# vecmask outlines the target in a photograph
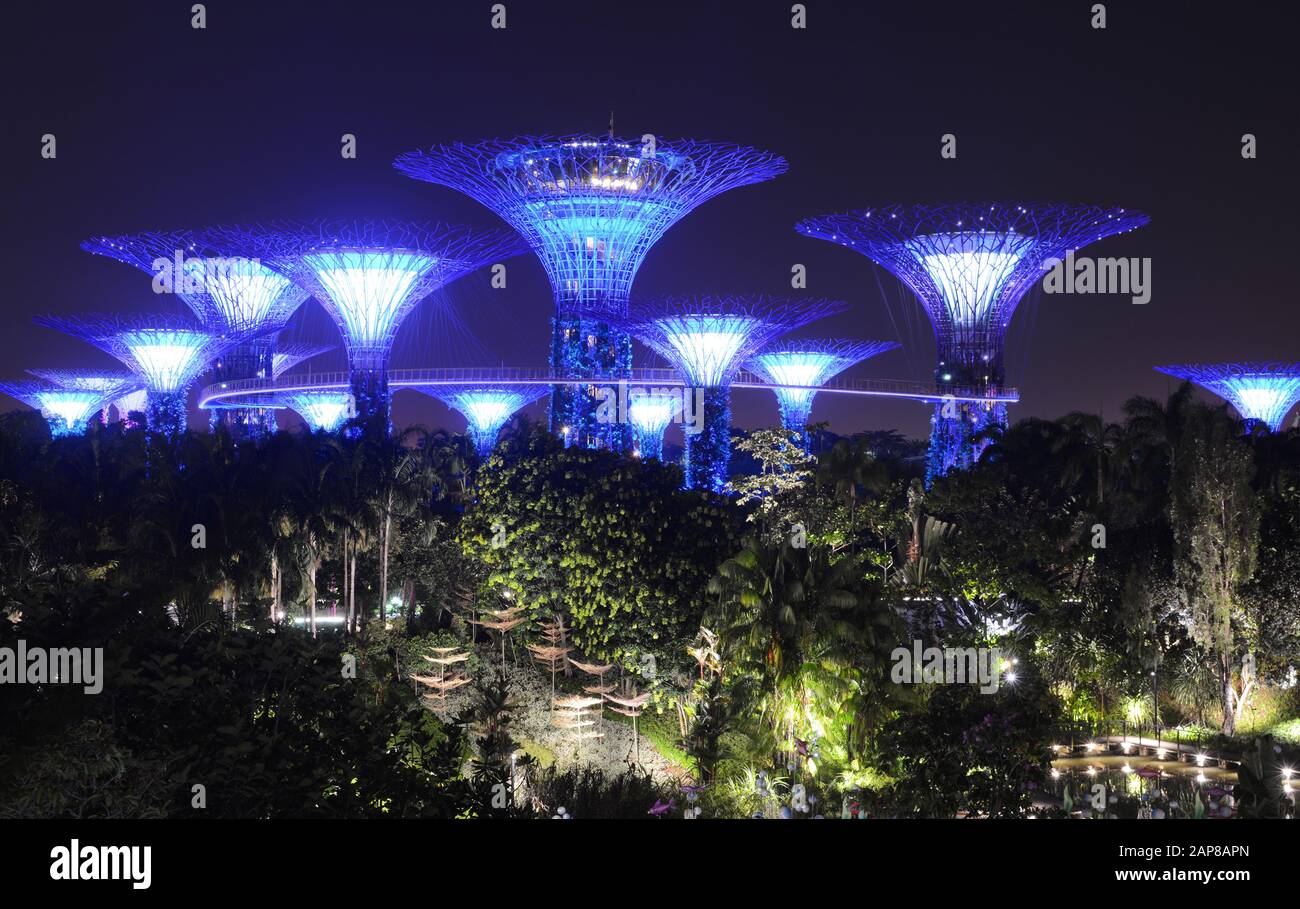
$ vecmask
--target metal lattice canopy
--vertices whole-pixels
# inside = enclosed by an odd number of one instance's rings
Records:
[[[156,315],[105,314],[92,316],[40,316],[33,319],[37,324],[56,329],[91,343],[118,359],[153,392],[171,394],[185,390],[211,361],[227,350],[247,340],[246,336],[228,336],[214,333],[185,319]]]
[[[745,364],[746,368],[773,384],[816,389],[849,367],[901,345],[893,341],[820,338],[822,339],[786,339],[769,344]]]
[[[674,365],[687,381],[702,388],[727,386],[742,363],[777,337],[818,319],[845,311],[848,306],[844,302],[814,298],[776,298],[760,295],[663,297],[633,304],[624,323],[627,330]]]
[[[112,401],[112,395],[103,390],[73,389],[60,386],[47,381],[28,380],[13,382],[0,382],[0,392],[15,398],[40,412],[47,420],[54,435],[65,435],[83,428],[86,420]]]
[[[1000,361],[1004,334],[1017,305],[1035,281],[1041,278],[1053,260],[1097,240],[1145,225],[1150,217],[1130,209],[1051,203],[959,203],[938,205],[897,205],[804,219],[795,226],[800,234],[841,244],[859,252],[891,271],[914,292],[930,317],[938,339],[941,359],[962,350]]]
[[[524,252],[518,238],[503,231],[478,231],[458,226],[387,221],[339,221],[275,222],[262,225],[211,228],[206,233],[214,242],[243,256],[255,257],[288,276],[318,300],[335,321],[345,341],[352,368],[373,369],[384,367],[399,325],[412,309],[430,293],[478,268]]]
[[[494,446],[501,427],[519,410],[550,393],[550,385],[520,386],[516,385],[470,384],[466,385],[438,385],[416,386],[416,390],[435,398],[462,414],[466,418],[469,431],[480,453],[486,456]]]
[[[1279,431],[1286,415],[1300,399],[1300,363],[1271,362],[1170,365],[1154,367],[1160,372],[1195,383],[1231,403],[1245,420],[1264,422],[1274,432]]]
[[[860,362],[900,346],[897,342],[876,340],[829,339],[793,339],[779,341],[768,345],[746,362],[745,367],[779,388],[773,389],[778,399],[785,423],[790,428],[802,431],[810,416],[812,404],[818,388],[844,370]]]
[[[208,231],[180,230],[129,235],[96,237],[81,243],[82,250],[118,260],[155,276],[155,292],[159,292],[159,276],[165,268],[171,276],[172,291],[190,307],[206,328],[218,333],[254,336],[279,331],[308,296],[307,292],[279,272],[258,259],[234,251],[224,244],[223,238]]]
[[[560,314],[622,315],[637,271],[649,249],[670,227],[704,201],[731,189],[768,180],[786,171],[786,160],[774,154],[745,146],[687,140],[632,140],[584,135],[529,137],[443,145],[398,156],[394,167],[412,178],[457,189],[496,212],[524,237],[547,270]]]
[[[277,402],[294,410],[313,431],[333,431],[343,424],[349,418],[353,403],[350,393],[321,390],[313,391],[307,390],[278,396]]]
[[[292,344],[288,345],[278,346],[272,355],[272,373],[274,378],[278,378],[298,364],[321,354],[335,350],[334,346],[326,345]]]
[[[57,369],[28,369],[27,373],[66,390],[102,393],[111,400],[116,400],[143,388],[143,383],[131,372],[61,370]]]

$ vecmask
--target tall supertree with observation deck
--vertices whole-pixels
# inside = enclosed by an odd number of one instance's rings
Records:
[[[775,338],[818,319],[846,310],[845,303],[814,298],[777,299],[764,296],[728,296],[665,297],[631,305],[624,325],[629,332],[673,364],[688,385],[702,390],[703,417],[698,433],[686,425],[686,486],[721,492],[727,484],[730,453],[730,385],[741,364]]]
[[[1005,404],[993,402],[957,402],[955,396],[972,397],[1001,390],[1005,384],[1004,337],[1014,311],[1030,287],[1064,254],[1109,236],[1141,227],[1150,220],[1145,214],[1129,209],[1047,203],[961,203],[938,205],[901,205],[809,218],[796,225],[796,230],[807,236],[829,240],[854,249],[891,271],[915,293],[933,323],[938,349],[935,379],[938,394],[951,396],[936,404],[927,467],[927,482],[954,467],[968,467],[977,459],[984,445],[981,435],[990,426],[1007,424]]]
[[[346,346],[356,419],[365,426],[379,420],[387,427],[390,410],[387,371],[392,345],[400,325],[418,303],[443,286],[483,266],[524,252],[516,236],[500,231],[477,231],[455,226],[385,221],[319,221],[315,222],[281,222],[259,226],[214,228],[207,233],[221,246],[265,262],[276,271],[286,275],[317,300],[336,323]]]
[[[438,385],[416,386],[417,390],[439,400],[465,417],[469,434],[480,457],[484,459],[490,456],[496,444],[499,431],[514,414],[528,405],[546,396],[551,388],[547,385],[524,386],[518,385],[500,385],[475,383],[471,385]]]
[[[1280,432],[1285,416],[1300,400],[1300,363],[1270,362],[1244,362],[1238,363],[1193,364],[1154,367],[1160,372],[1195,383],[1231,403],[1250,428],[1256,423],[1265,425],[1273,432]]]
[[[901,345],[891,341],[835,339],[797,339],[779,341],[766,347],[747,362],[746,367],[773,385],[780,409],[783,428],[799,435],[802,447],[807,451],[810,445],[807,429],[817,389],[849,367]]]
[[[81,243],[84,250],[129,264],[154,276],[153,287],[156,293],[173,293],[186,303],[207,330],[226,337],[243,337],[245,341],[227,350],[212,366],[215,381],[226,381],[273,377],[277,334],[309,294],[283,274],[257,260],[234,253],[207,232],[183,230],[96,237]],[[274,410],[262,408],[234,407],[213,409],[213,426],[224,422],[238,437],[258,437],[275,432]]]
[[[679,220],[702,203],[730,189],[771,179],[787,170],[780,156],[748,147],[691,140],[659,140],[646,134],[640,141],[615,138],[612,128],[608,136],[529,137],[440,146],[399,156],[394,166],[410,177],[459,190],[495,211],[525,238],[548,273],[556,304],[550,355],[551,367],[565,376],[617,381],[631,375],[632,341],[619,326],[625,316],[633,281],[649,249]],[[553,432],[565,427],[569,443],[625,449],[631,443],[625,426],[597,419],[598,398],[591,385],[556,384],[552,394],[549,416]]]
[[[67,317],[49,315],[36,317],[36,323],[85,340],[115,357],[134,374],[147,389],[146,412],[149,429],[171,436],[182,434],[187,428],[187,394],[195,379],[222,353],[246,340],[240,336],[229,337],[214,333],[185,319],[153,315],[144,316],[110,315]]]

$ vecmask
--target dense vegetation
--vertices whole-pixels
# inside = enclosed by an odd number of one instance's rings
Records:
[[[851,801],[881,815],[1025,815],[1065,723],[1197,727],[1256,759],[1259,780],[1294,757],[1300,730],[1295,668],[1300,661],[1300,432],[1256,433],[1182,389],[1165,402],[1134,398],[1117,424],[1087,414],[1021,422],[993,436],[978,466],[922,487],[915,448],[886,433],[837,440],[815,427],[818,457],[805,456],[782,431],[760,431],[738,440],[732,496],[684,491],[679,467],[565,447],[530,422],[516,421],[485,464],[462,437],[419,429],[351,438],[283,433],[258,444],[195,432],[174,441],[116,424],[52,441],[38,414],[0,417],[0,639],[0,647],[103,647],[106,671],[101,695],[62,685],[0,685],[0,813],[13,816],[487,816],[548,814],[562,804],[579,816],[645,816],[650,804],[689,803],[713,817],[787,814],[792,798],[836,816]],[[652,696],[641,730],[699,789],[638,773],[538,766],[516,739],[518,706],[495,666],[498,642],[465,620],[517,605],[530,621],[511,633],[521,644],[538,641],[538,623],[561,619],[581,659],[610,662]],[[898,684],[893,653],[917,640],[926,646],[999,648],[1005,683],[989,694],[972,685]],[[474,708],[443,720],[423,706],[408,677],[434,646],[476,644]],[[498,788],[519,758],[528,796],[502,806]],[[1277,796],[1265,787],[1242,812],[1278,813]],[[1250,741],[1265,732],[1279,739],[1278,750]]]

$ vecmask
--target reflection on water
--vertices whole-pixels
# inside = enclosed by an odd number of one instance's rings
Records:
[[[1107,811],[1130,817],[1137,806],[1146,805],[1158,813],[1154,816],[1190,817],[1198,797],[1208,816],[1227,817],[1233,814],[1230,792],[1237,782],[1237,773],[1206,760],[1206,766],[1149,756],[1098,753],[1054,759],[1051,763],[1050,777],[1046,782],[1047,793],[1062,801],[1068,786],[1075,811],[1088,810],[1094,785],[1104,784],[1107,791]]]

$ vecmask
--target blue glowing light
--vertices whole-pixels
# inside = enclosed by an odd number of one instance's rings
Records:
[[[1275,432],[1279,431],[1287,414],[1300,400],[1300,363],[1276,363],[1248,362],[1236,364],[1196,364],[1155,367],[1160,372],[1196,383],[1231,403],[1241,416],[1248,421],[1262,422]]]
[[[337,321],[348,345],[350,356],[362,360],[377,356],[385,360],[401,321],[419,301],[416,291],[425,277],[438,268],[438,258],[420,253],[396,250],[329,250],[306,255],[303,261],[314,273],[325,295],[320,301]]]
[[[779,336],[818,319],[844,311],[848,307],[843,302],[811,298],[778,299],[762,296],[729,296],[671,297],[642,301],[630,308],[624,324],[635,336],[674,365],[689,385],[704,388],[701,432],[686,434],[685,470],[688,487],[722,491],[728,483],[730,450],[730,385],[741,363]]]
[[[100,409],[105,399],[101,393],[60,389],[54,389],[39,394],[40,409],[50,423],[52,434],[63,435],[81,431],[90,417]]]
[[[213,337],[203,331],[142,328],[123,332],[119,337],[121,346],[129,353],[133,365],[146,382],[150,391],[172,393],[184,390],[207,365],[207,355],[212,349]]]
[[[556,305],[550,365],[566,375],[608,379],[628,378],[632,364],[630,339],[620,326],[637,272],[650,248],[681,218],[705,201],[731,189],[772,179],[786,170],[786,162],[778,156],[748,147],[646,136],[636,142],[615,138],[611,136],[524,137],[479,143],[446,145],[399,156],[394,167],[410,177],[459,190],[496,212],[525,239],[548,273]],[[623,449],[627,441],[619,423],[600,423],[594,415],[599,403],[580,386],[560,384],[553,391],[550,414],[552,432],[567,425],[578,444]],[[594,335],[607,340],[607,344],[587,344]]]
[[[118,413],[118,419],[129,423],[129,413],[143,413],[147,405],[148,393],[146,389],[139,390],[129,393],[111,402]]]
[[[972,327],[985,324],[1020,262],[1034,247],[1034,239],[1023,235],[967,231],[955,233],[931,235],[907,241],[904,246],[921,264],[935,286],[951,320],[959,326]]]
[[[333,347],[301,344],[293,345],[278,346],[272,353],[272,377],[278,378],[296,365],[321,354],[335,349]]]
[[[87,421],[104,406],[108,398],[104,390],[76,389],[64,388],[47,382],[22,381],[0,383],[0,392],[7,394],[40,411],[46,421],[52,435],[56,437],[82,433],[86,429]]]
[[[1004,347],[1006,331],[1019,303],[1055,260],[1090,243],[1146,225],[1149,217],[1131,209],[1047,203],[958,203],[939,205],[892,206],[806,219],[795,225],[799,233],[843,245],[862,254],[889,270],[914,293],[933,323],[937,345],[936,386],[944,392],[982,393],[1005,385]],[[937,412],[931,437],[931,476],[935,475],[934,465],[970,464],[980,443],[968,430],[971,420],[949,426],[948,418]],[[1005,426],[1006,408],[1000,405],[989,409],[987,418]],[[988,423],[979,414],[974,424]],[[955,454],[953,446],[967,446]]]
[[[899,346],[896,342],[825,339],[805,339],[777,343],[766,348],[747,363],[747,367],[769,383],[786,387],[774,388],[781,411],[783,428],[800,434],[806,445],[807,437],[806,431],[817,389],[842,371],[859,362]]]
[[[656,320],[659,333],[675,355],[671,357],[691,382],[704,387],[719,387],[729,383],[745,351],[747,339],[762,326],[761,320],[753,316],[733,314],[706,314],[669,316]]]
[[[805,219],[795,229],[806,236],[829,240],[861,253],[894,273],[916,296],[934,324],[940,365],[935,378],[943,385],[983,390],[1004,384],[1003,352],[1005,333],[1017,305],[1055,259],[1111,235],[1132,230],[1149,222],[1147,215],[1133,210],[1062,204],[957,203],[934,206],[893,206]]]
[[[300,415],[309,428],[315,431],[334,431],[348,419],[354,405],[351,396],[345,392],[315,391],[306,391],[286,395],[283,399],[284,403]]]
[[[681,393],[675,389],[666,393],[647,390],[635,390],[629,395],[628,418],[636,430],[638,452],[642,458],[662,459],[663,439],[666,428],[681,411],[682,400]]]
[[[255,259],[234,258],[186,258],[185,266],[207,294],[217,318],[204,320],[223,329],[241,332],[282,327],[292,313],[307,297],[307,293],[283,275],[268,268]]]
[[[500,429],[518,411],[549,393],[549,386],[501,386],[482,385],[478,386],[420,386],[417,390],[437,398],[466,417],[468,431],[480,456],[486,459],[494,449]]]
[[[409,177],[462,191],[499,214],[520,233],[536,253],[550,277],[559,313],[618,311],[627,300],[636,272],[650,247],[682,217],[707,200],[730,189],[771,179],[787,169],[783,158],[751,148],[686,140],[649,139],[645,142],[582,135],[557,137],[524,137],[470,145],[454,144],[403,154],[394,166]]]

